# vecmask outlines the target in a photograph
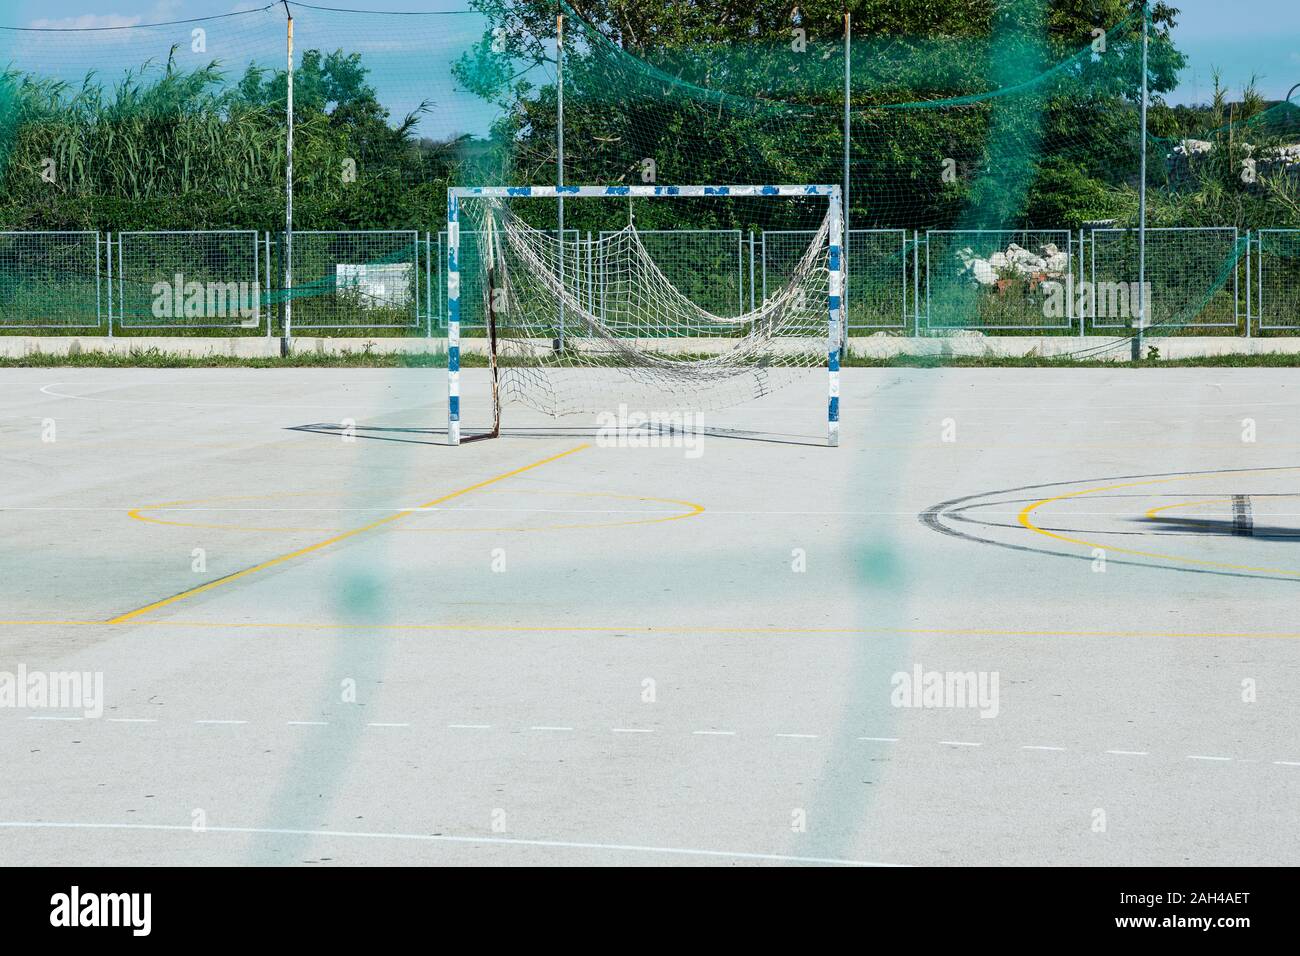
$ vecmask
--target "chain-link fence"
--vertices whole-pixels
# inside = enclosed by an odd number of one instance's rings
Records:
[[[873,229],[869,230],[848,230],[846,261],[846,321],[848,331],[903,329],[909,324],[908,305],[909,294],[907,229]],[[783,286],[814,234],[806,230],[768,230],[761,235],[761,288],[763,297]]]
[[[990,333],[1112,334],[1136,329],[1141,303],[1137,230],[1111,227],[1080,230],[852,230],[848,236],[846,313],[849,334],[935,332],[969,329]],[[285,300],[283,238],[273,241],[251,230],[177,231],[0,232],[0,330],[166,332],[275,331],[267,305]],[[1233,227],[1148,228],[1145,272],[1149,330],[1155,334],[1300,333],[1300,229],[1253,230],[1246,239]],[[292,295],[293,327],[342,334],[436,335],[446,323],[446,234],[416,230],[295,231]],[[669,281],[709,312],[730,317],[752,308],[781,286],[813,234],[807,230],[662,230],[639,232],[640,240]],[[603,288],[594,244],[613,234],[566,230],[567,281],[589,310],[599,311]],[[462,321],[468,335],[484,325],[478,236],[469,231],[461,238]]]
[[[472,336],[481,334],[486,325],[484,306],[483,269],[481,251],[485,234],[470,230],[461,230],[459,243],[460,317],[462,334]],[[580,294],[590,307],[593,284],[590,278],[591,258],[579,230],[565,229],[567,282],[574,294]],[[445,330],[447,320],[446,309],[446,277],[447,233],[444,229],[437,233],[432,272],[438,290],[434,298],[436,309],[434,325]],[[552,229],[546,234],[554,236],[558,233]]]
[[[344,330],[414,328],[421,324],[421,302],[426,279],[422,272],[420,232],[414,230],[295,231],[293,235],[292,274],[292,323],[299,328]]]
[[[81,329],[101,326],[106,308],[103,269],[104,244],[99,233],[94,231],[67,232],[0,232],[0,326],[18,329]]]
[[[180,329],[258,328],[263,314],[262,273],[264,269],[258,233],[252,230],[206,230],[202,231],[134,231],[117,234],[115,272],[115,319],[123,328]]]
[[[926,329],[951,329],[1039,331],[1068,330],[1074,323],[1073,280],[1073,236],[1068,230],[928,230],[924,255],[925,291],[924,321]]]
[[[1255,249],[1255,305],[1259,328],[1266,330],[1300,331],[1300,229],[1263,229],[1258,231]]]
[[[747,253],[741,230],[674,229],[670,230],[638,230],[637,235],[642,245],[668,281],[696,304],[715,315],[733,317],[746,311],[745,280]],[[602,230],[598,238],[603,241],[616,233]],[[597,276],[598,289],[603,287],[602,278]]]
[[[1147,325],[1151,334],[1169,334],[1190,329],[1238,329],[1241,320],[1238,292],[1238,262],[1245,258],[1234,227],[1150,227],[1146,230],[1145,289],[1139,289],[1139,266],[1138,229],[1128,228],[1095,228],[1086,233],[1086,259],[1091,287],[1081,296],[1088,325],[1096,330],[1135,329],[1141,295],[1145,294],[1149,305]]]

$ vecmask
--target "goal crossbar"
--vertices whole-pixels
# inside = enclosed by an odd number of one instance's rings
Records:
[[[575,185],[450,187],[447,191],[447,241],[448,416],[448,440],[453,446],[461,443],[461,400],[460,390],[461,344],[460,219],[462,199],[476,199],[599,197],[609,198],[756,197],[823,197],[827,200],[829,228],[828,250],[827,343],[826,359],[828,374],[827,445],[838,445],[840,414],[840,353],[843,324],[842,298],[843,280],[843,224],[842,191],[839,185],[648,185],[585,186]]]

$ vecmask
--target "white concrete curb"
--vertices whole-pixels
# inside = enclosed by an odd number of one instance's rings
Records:
[[[960,332],[940,337],[909,337],[880,333],[848,340],[852,355],[873,358],[889,358],[901,355],[991,357],[1062,356],[1085,352],[1081,357],[1122,362],[1130,357],[1127,341],[1101,336],[986,336],[976,332]],[[49,336],[0,336],[0,358],[24,358],[35,354],[54,355],[105,353],[120,355],[148,352],[187,357],[275,358],[281,355],[281,339],[263,337],[159,337]],[[1262,338],[1194,336],[1148,338],[1147,345],[1157,349],[1161,359],[1232,355],[1300,353],[1300,336]],[[295,337],[290,344],[294,354],[426,354],[446,352],[446,338],[391,337],[387,338]],[[672,351],[707,351],[712,347],[724,347],[728,340],[682,339],[642,341],[643,347]],[[473,339],[461,341],[466,351],[482,351],[481,342]]]

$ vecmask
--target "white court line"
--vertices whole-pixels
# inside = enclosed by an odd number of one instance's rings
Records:
[[[416,512],[467,513],[481,512],[529,514],[656,515],[663,514],[682,515],[681,509],[568,509],[448,507],[426,508],[386,505],[370,507],[263,508],[237,507],[155,508],[147,506],[137,509],[152,514],[210,513],[215,514],[337,513]],[[910,520],[916,517],[915,511],[852,510],[718,510],[703,511],[698,516],[759,517],[896,517]],[[39,507],[0,505],[0,512],[92,512],[121,513],[121,506],[85,507],[43,506]],[[1124,517],[1115,511],[1086,511],[1070,510],[1069,517],[1096,517],[1107,518]],[[977,508],[982,517],[1016,518],[1020,512],[1016,510],[991,510],[983,506]],[[1299,511],[1270,511],[1272,517],[1299,517]]]
[[[153,376],[147,379],[102,381],[71,380],[51,382],[39,388],[39,392],[51,397],[131,404],[160,404],[172,407],[231,407],[267,410],[337,408],[338,402],[303,404],[204,403],[180,401],[159,401],[103,398],[93,395],[71,395],[50,391],[58,386],[112,388],[148,386],[171,387],[189,382],[177,376]],[[1030,412],[1042,414],[1050,423],[1053,415],[1075,412],[1097,412],[1108,409],[1130,411],[1132,404],[1093,404],[1084,405],[1054,405],[1046,411],[1042,404],[1023,406],[996,405],[990,406],[963,406],[963,413],[968,415],[974,412]],[[1300,405],[1294,401],[1258,401],[1242,400],[1221,402],[1188,402],[1167,405],[1170,410],[1220,408],[1282,408]],[[809,408],[760,404],[729,409],[727,414],[752,415],[779,413],[806,415]],[[332,383],[383,386],[389,388],[408,385],[416,389],[426,388],[424,384],[406,382],[399,376]],[[225,380],[205,379],[202,384],[206,387],[215,384],[239,388],[255,387],[264,384],[259,378]],[[928,411],[930,405],[901,403],[888,405],[894,411]],[[1041,390],[1044,383],[1008,381],[998,383],[1001,388],[1021,387]],[[1149,389],[1148,385],[1135,383],[1131,386],[1140,393]],[[15,387],[32,387],[31,382],[8,382]],[[868,389],[866,396],[874,396],[879,390],[879,385]],[[598,425],[574,425],[575,429],[595,429]],[[1127,382],[1115,387],[1116,393],[1130,386]],[[283,387],[283,383],[276,383],[271,387]],[[400,370],[386,369],[388,373]]]
[[[79,722],[89,720],[83,716],[27,715],[24,719],[34,721]],[[1184,759],[1217,762],[1257,762],[1225,756],[1191,754]],[[199,719],[192,722],[197,725],[247,725],[250,721],[227,719]],[[1067,752],[1068,748],[1051,745],[1023,745],[1018,748],[1024,751]],[[539,732],[572,732],[576,729],[570,726],[532,725],[528,730]],[[158,723],[158,718],[139,718],[109,717],[105,721],[119,723]],[[807,733],[776,733],[773,737],[783,739],[820,739],[822,735]],[[618,734],[650,734],[658,732],[652,728],[616,728],[609,731]],[[694,730],[691,735],[704,736],[736,736],[738,732],[723,730]],[[983,742],[940,740],[938,744],[951,747],[982,747]],[[413,725],[406,722],[369,722],[366,726],[378,728],[407,728]],[[329,726],[329,721],[287,720],[285,726]],[[450,729],[483,730],[492,729],[490,724],[454,724],[445,725]],[[1133,756],[1149,756],[1151,752],[1114,749],[1103,751],[1110,755]],[[860,736],[857,741],[888,743],[900,742],[898,737]],[[1300,761],[1274,760],[1272,764],[1280,766],[1300,766]]]
[[[127,388],[149,385],[164,387],[178,385],[177,379],[146,381],[106,383],[80,382],[53,382],[41,387],[39,392],[50,397],[116,404],[145,405],[163,405],[182,408],[240,408],[271,412],[290,410],[327,409],[337,409],[341,402],[323,402],[311,404],[252,404],[245,402],[204,402],[109,398],[94,394],[74,395],[50,390],[62,385],[82,387]],[[208,379],[202,383],[205,388],[215,384],[221,384],[237,387],[256,387],[254,380],[218,382],[214,379]],[[384,409],[378,407],[373,414],[379,415],[384,413]]]
[[[778,854],[659,846],[491,837],[273,828],[210,826],[205,827],[204,833],[302,836],[313,837],[390,840],[436,843],[539,847],[544,848],[590,850],[739,859],[761,861],[873,867],[894,867],[907,865],[838,858],[808,857]],[[123,823],[0,821],[0,829],[53,829],[141,831],[193,833],[191,825]]]

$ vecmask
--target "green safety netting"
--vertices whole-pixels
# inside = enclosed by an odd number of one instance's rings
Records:
[[[852,44],[846,49],[842,6],[754,4],[726,13],[704,6],[476,0],[470,10],[408,14],[367,13],[295,3],[294,229],[303,257],[290,271],[305,326],[431,333],[443,319],[444,195],[449,184],[567,183],[839,183],[848,191],[847,314],[850,333],[1129,334],[1137,319],[1142,6],[1123,2],[966,4],[904,12],[874,3],[852,4]],[[146,291],[162,276],[231,277],[258,283],[262,310],[279,316],[285,293],[285,4],[220,17],[93,30],[0,29],[0,233],[0,327],[97,325],[110,313],[125,327],[151,327]],[[1300,113],[1294,104],[1219,97],[1206,108],[1169,107],[1162,101],[1184,67],[1171,11],[1157,3],[1146,14],[1150,34],[1145,275],[1152,333],[1240,331],[1251,313],[1261,334],[1297,326],[1282,294],[1296,273],[1291,230],[1300,224]],[[821,216],[811,203],[712,199],[680,204],[605,199],[564,203],[564,234],[598,238],[634,222],[667,277],[716,312],[750,308],[784,280]],[[554,200],[520,204],[519,215],[538,228],[560,229],[562,212]],[[561,151],[556,15],[563,15],[563,155]]]

